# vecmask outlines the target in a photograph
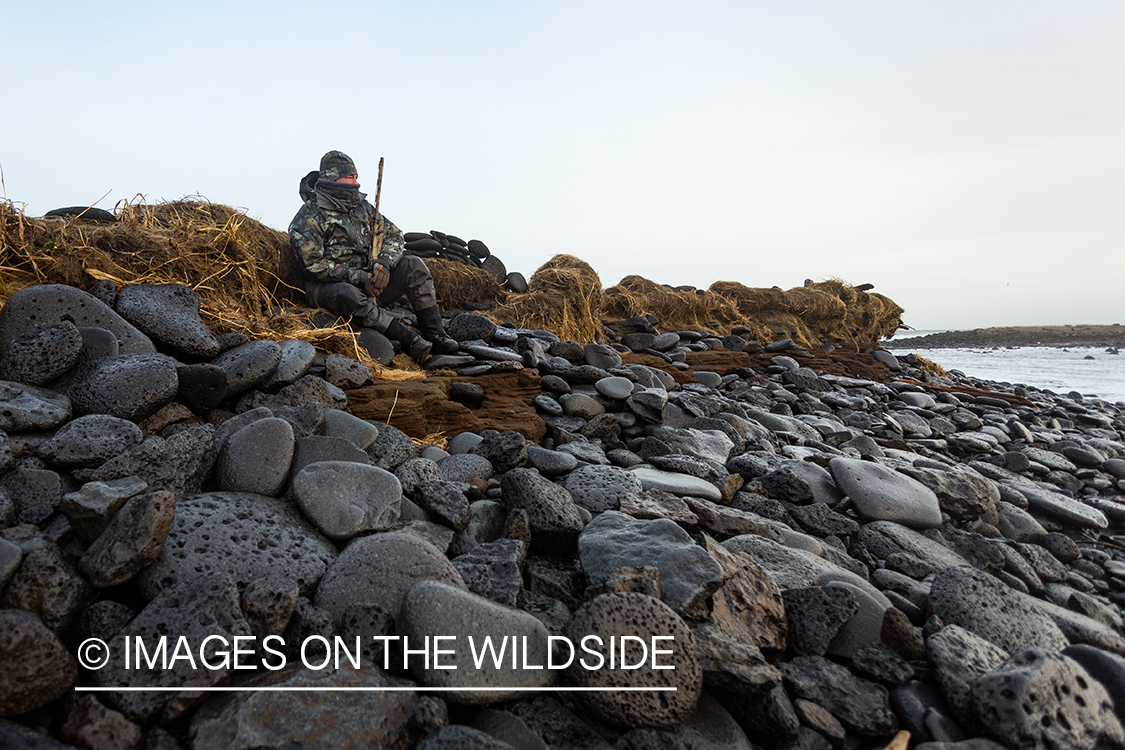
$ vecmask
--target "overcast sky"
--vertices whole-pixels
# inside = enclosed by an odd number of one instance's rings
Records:
[[[373,198],[378,159],[386,157],[381,208],[404,231],[438,230],[484,241],[509,268],[527,276],[556,253],[572,253],[593,265],[607,288],[631,273],[662,283],[707,286],[719,279],[786,288],[832,277],[873,285],[905,308],[904,322],[918,329],[1125,322],[1125,2],[1109,2],[751,2],[323,2],[80,3],[41,0],[8,5],[0,23],[0,60],[7,79],[0,105],[0,158],[6,197],[36,216],[60,206],[94,203],[111,211],[120,200],[171,200],[198,194],[284,230],[299,206],[298,181],[331,148],[351,154]]]

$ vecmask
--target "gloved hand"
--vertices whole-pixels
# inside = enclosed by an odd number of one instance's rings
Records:
[[[388,284],[389,280],[389,271],[382,263],[374,263],[371,268],[365,287],[365,293],[370,297],[375,298],[379,296]]]

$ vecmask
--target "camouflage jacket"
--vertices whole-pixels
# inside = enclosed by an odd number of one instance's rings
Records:
[[[373,206],[364,199],[352,210],[340,210],[340,205],[325,197],[315,193],[297,213],[288,229],[291,246],[308,280],[345,281],[361,286],[367,281],[373,260],[377,261],[389,269],[397,263],[404,253],[404,241],[401,231],[381,214],[377,215]]]

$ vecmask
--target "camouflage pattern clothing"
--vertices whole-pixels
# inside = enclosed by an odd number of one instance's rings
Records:
[[[401,231],[381,214],[377,215],[373,206],[365,200],[366,195],[357,192],[355,204],[349,207],[348,202],[330,195],[319,182],[311,200],[306,201],[289,226],[290,243],[303,269],[306,279],[324,282],[347,282],[361,287],[369,280],[372,263],[377,262],[391,270],[404,255],[404,243]]]

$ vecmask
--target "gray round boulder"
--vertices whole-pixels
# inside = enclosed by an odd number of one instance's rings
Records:
[[[336,623],[340,623],[345,610],[354,603],[365,602],[377,605],[394,619],[398,619],[406,595],[417,582],[428,580],[442,581],[461,588],[466,587],[460,575],[449,560],[434,546],[416,535],[406,532],[387,532],[363,537],[352,542],[340,555],[321,580],[316,593],[315,606],[330,613]]]
[[[474,704],[516,699],[521,693],[498,688],[542,688],[555,682],[558,670],[547,669],[549,650],[548,631],[538,619],[529,613],[507,607],[451,584],[433,580],[416,583],[404,598],[400,615],[396,622],[396,633],[407,637],[414,646],[434,637],[456,635],[452,654],[442,657],[442,667],[453,665],[455,669],[437,668],[435,660],[428,660],[428,666],[418,656],[411,660],[411,672],[422,686],[448,689],[443,697],[454,702]],[[520,655],[517,667],[510,658],[494,659],[486,655],[499,654],[506,644],[506,656],[518,647]],[[478,669],[473,652],[478,656],[486,654]],[[523,664],[545,667],[540,669],[523,668]],[[455,688],[473,688],[461,692]]]
[[[671,728],[683,722],[695,709],[702,690],[702,671],[696,655],[694,637],[685,622],[665,604],[642,593],[618,592],[599,596],[576,612],[568,627],[568,638],[577,646],[578,654],[566,674],[576,686],[604,690],[578,693],[579,700],[601,719],[617,726]],[[616,691],[611,688],[662,688],[646,691]],[[617,652],[610,668],[610,646]],[[640,665],[633,669],[623,669],[622,665]],[[586,647],[599,655],[582,652]],[[667,653],[653,654],[654,649]]]
[[[156,342],[167,348],[193,357],[208,358],[216,356],[221,350],[219,342],[200,317],[200,299],[194,290],[181,284],[142,284],[128,285],[119,292],[115,305],[117,313]]]
[[[916,480],[877,463],[848,458],[836,457],[829,462],[829,469],[839,488],[851,498],[859,515],[865,519],[874,521],[881,520],[892,521],[914,529],[934,528],[940,526],[942,521],[940,504],[934,492]]]
[[[288,478],[295,448],[295,439],[292,426],[285,420],[274,417],[268,417],[254,421],[231,435],[225,442],[218,456],[216,475],[221,490],[231,492],[245,492],[274,497],[280,494]]]
[[[383,531],[389,529],[399,520],[402,502],[402,486],[398,478],[389,472],[371,465],[349,461],[324,461],[307,465],[293,479],[292,492],[301,511],[328,537],[338,540],[349,539],[364,531]]]
[[[39,331],[30,331],[19,336],[10,343],[6,354],[0,365],[0,377],[35,386],[46,385],[64,374],[77,363],[83,347],[82,335],[72,321],[67,320]]]
[[[140,444],[143,438],[141,429],[133,422],[104,414],[94,414],[81,417],[66,424],[38,449],[39,455],[50,464],[65,468],[88,467],[98,466]]]
[[[211,364],[221,367],[227,373],[227,395],[233,395],[242,393],[261,384],[273,375],[281,360],[281,348],[276,342],[263,340],[249,342],[226,351],[211,360]]]
[[[65,387],[60,386],[71,400],[76,414],[107,414],[136,422],[152,414],[171,401],[176,396],[179,383],[175,360],[165,355],[146,353],[128,353],[94,360],[79,366],[67,377]]]

